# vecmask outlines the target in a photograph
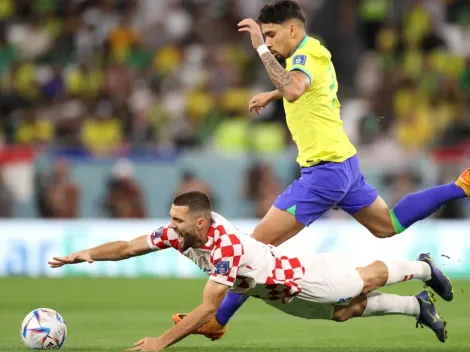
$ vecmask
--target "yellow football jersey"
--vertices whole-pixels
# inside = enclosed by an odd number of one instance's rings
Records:
[[[299,70],[305,73],[310,79],[311,83],[309,88],[297,101],[290,103],[284,98],[284,105],[288,127],[299,150],[297,161],[302,167],[312,166],[322,161],[341,162],[355,155],[356,151],[343,128],[343,124],[340,118],[340,104],[337,98],[338,85],[335,70],[331,60],[331,53],[317,40],[306,36],[294,53],[286,61],[286,71]]]

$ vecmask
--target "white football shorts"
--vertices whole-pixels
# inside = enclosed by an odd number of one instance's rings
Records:
[[[324,319],[331,320],[334,308],[334,305],[345,305],[349,304],[350,300],[360,294],[363,288],[363,281],[352,263],[342,255],[330,253],[323,254],[315,254],[310,264],[307,268],[304,276],[299,283],[302,290],[290,303],[284,304],[278,301],[264,301],[268,304],[288,314],[307,319]]]

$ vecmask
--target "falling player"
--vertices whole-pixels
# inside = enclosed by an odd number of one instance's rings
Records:
[[[340,103],[337,98],[338,84],[329,51],[316,40],[306,35],[304,14],[296,1],[280,0],[262,8],[258,19],[262,28],[252,19],[245,19],[238,24],[240,32],[249,32],[253,46],[257,51],[276,90],[254,96],[249,105],[249,109],[258,112],[272,101],[283,98],[287,124],[298,149],[297,161],[301,167],[301,177],[290,185],[284,193],[279,196],[272,207],[254,230],[252,236],[261,242],[278,246],[315,221],[333,207],[337,206],[348,213],[377,237],[384,238],[399,234],[418,221],[427,218],[448,201],[470,196],[470,169],[465,171],[456,182],[439,186],[406,196],[390,209],[374,188],[367,183],[361,172],[355,147],[351,143],[343,129],[340,117]],[[213,320],[196,332],[210,337],[223,335],[226,330],[228,321],[248,297],[230,292]],[[286,70],[277,62],[281,58],[286,59]],[[184,315],[174,314],[173,319],[177,324]]]
[[[111,242],[95,248],[74,253],[64,257],[55,257],[49,263],[50,267],[57,268],[67,264],[110,260],[115,261],[145,254],[162,249],[173,248],[191,259],[210,276],[203,293],[203,302],[179,323],[157,338],[142,338],[128,351],[159,351],[179,341],[212,318],[229,290],[240,292],[262,299],[268,304],[288,314],[309,319],[326,319],[338,321],[345,321],[351,318],[395,314],[400,314],[415,317],[418,324],[429,327],[443,343],[446,339],[445,323],[436,311],[430,295],[426,290],[414,296],[401,296],[375,291],[380,287],[401,282],[406,278],[422,280],[446,301],[453,298],[451,282],[434,263],[429,255],[422,254],[416,262],[398,261],[377,261],[365,267],[354,268],[343,257],[333,254],[321,254],[303,253],[299,250],[296,256],[288,255],[278,248],[264,244],[242,233],[223,217],[211,211],[210,200],[201,192],[189,192],[176,197],[170,212],[171,220],[169,226],[159,229],[148,235],[139,237],[129,242],[123,241]]]

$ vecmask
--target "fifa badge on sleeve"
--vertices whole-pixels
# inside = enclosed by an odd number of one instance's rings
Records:
[[[220,275],[224,275],[228,273],[229,271],[229,262],[227,261],[221,261],[216,265],[215,270],[215,274]]]
[[[306,61],[306,55],[296,55],[293,59],[293,65],[305,65]]]
[[[163,231],[164,227],[160,227],[151,234],[152,239],[156,239],[162,236],[163,235]]]

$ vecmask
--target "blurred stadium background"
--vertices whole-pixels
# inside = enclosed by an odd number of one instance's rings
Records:
[[[189,189],[201,189],[210,194],[217,210],[230,218],[262,217],[274,199],[298,174],[293,144],[284,122],[282,101],[266,109],[259,120],[247,111],[247,103],[255,92],[271,89],[272,85],[248,39],[235,30],[240,18],[257,16],[265,0],[128,0],[76,1],[32,0],[1,0],[0,5],[0,119],[1,159],[0,213],[1,217],[84,218],[128,218],[165,217],[174,194]],[[468,163],[470,128],[468,102],[470,91],[470,10],[467,1],[396,1],[386,0],[344,1],[300,0],[309,20],[308,33],[320,39],[331,50],[338,73],[339,91],[345,129],[357,147],[365,174],[391,205],[407,193],[454,179]],[[457,202],[442,209],[437,218],[463,218],[469,216],[468,202]],[[333,212],[330,216],[343,217],[342,212]]]
[[[0,0],[0,219],[0,276],[20,275],[200,276],[198,269],[175,253],[163,253],[122,263],[76,266],[52,273],[45,262],[52,255],[69,252],[114,239],[131,238],[165,224],[173,196],[181,192],[198,189],[210,195],[216,210],[249,232],[269,208],[278,194],[299,175],[295,148],[285,125],[282,101],[265,109],[259,118],[248,113],[248,101],[256,93],[273,87],[248,37],[237,32],[236,25],[244,17],[255,17],[267,0]],[[339,83],[339,93],[345,130],[357,148],[364,174],[391,206],[407,193],[453,180],[470,164],[470,3],[465,0],[298,0],[308,17],[308,34],[320,40],[332,53]],[[419,251],[430,251],[445,265],[453,276],[470,277],[470,265],[463,260],[470,251],[470,203],[465,199],[443,207],[431,221],[422,222],[394,240],[377,241],[341,211],[333,211],[298,237],[314,251],[337,250],[364,261],[386,256],[413,258]],[[23,298],[21,291],[27,281],[0,280],[11,288],[1,310],[11,312],[4,317],[19,320],[31,309],[46,305],[50,296],[52,308],[72,311],[84,307],[48,294],[57,284],[35,281],[45,302]],[[186,300],[181,292],[172,299],[172,310]],[[175,280],[167,287],[180,287]]]

